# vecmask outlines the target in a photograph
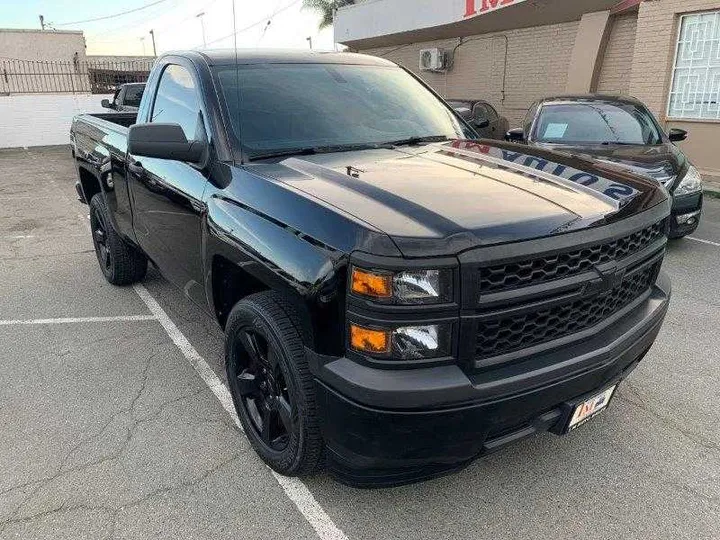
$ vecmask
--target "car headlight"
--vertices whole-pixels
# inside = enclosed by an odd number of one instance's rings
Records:
[[[350,327],[350,345],[353,350],[382,358],[405,360],[425,359],[445,357],[451,355],[452,324],[438,324],[411,326],[406,326],[390,329],[369,328],[352,323]]]
[[[369,270],[353,267],[351,275],[351,290],[354,294],[380,301],[407,305],[420,304],[434,304],[452,301],[453,290],[452,269],[428,269],[391,272]]]
[[[684,195],[697,192],[702,190],[702,179],[700,174],[694,166],[690,165],[682,180],[681,181],[673,192],[675,196]]]

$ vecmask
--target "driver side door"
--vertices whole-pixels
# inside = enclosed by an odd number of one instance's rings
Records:
[[[203,202],[203,194],[208,181],[206,169],[189,163],[172,160],[128,155],[128,172],[133,200],[133,225],[138,243],[166,278],[184,291],[189,297],[202,305],[205,301],[202,259],[202,219],[206,208]],[[209,140],[203,119],[198,81],[190,65],[168,64],[163,68],[146,121],[150,123],[175,123],[181,126],[188,140]]]

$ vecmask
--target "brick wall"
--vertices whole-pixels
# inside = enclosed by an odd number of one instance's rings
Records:
[[[487,99],[498,109],[499,113],[507,117],[511,127],[517,127],[530,104],[542,96],[565,92],[569,64],[579,22],[571,22],[467,37],[455,53],[455,67],[446,74],[440,73],[418,72],[419,49],[431,47],[440,47],[450,52],[458,43],[457,39],[418,43],[405,46],[359,51],[369,54],[380,55],[408,68],[419,75],[444,97]],[[503,72],[506,68],[505,100],[502,95]],[[507,38],[507,66],[505,62],[506,36]]]
[[[619,93],[626,94],[630,93],[631,76],[638,18],[638,14],[634,12],[613,17],[610,33],[601,66],[596,87],[597,92]]]
[[[630,93],[646,103],[662,122],[666,120],[667,98],[671,77],[679,19],[679,15],[690,12],[720,9],[720,0],[646,0],[640,4],[630,87]]]

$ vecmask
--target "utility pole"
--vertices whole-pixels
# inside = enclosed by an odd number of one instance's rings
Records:
[[[41,28],[44,32],[45,28],[44,15],[43,17],[42,13],[39,17]]]
[[[313,48],[312,43],[312,37],[310,36],[306,38],[306,42],[307,40],[309,43],[310,50],[314,49]]]
[[[202,33],[203,45],[204,49],[207,46],[206,39],[203,16],[205,15],[205,12],[201,12],[196,15],[196,16],[200,21]]]
[[[149,32],[152,38],[153,52],[153,54],[156,58],[157,56],[156,47],[154,31],[152,28]]]
[[[146,56],[145,38],[146,37],[140,37],[140,39],[142,46],[143,56]]]

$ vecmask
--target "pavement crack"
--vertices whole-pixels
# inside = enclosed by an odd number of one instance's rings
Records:
[[[632,404],[646,412],[655,418],[668,428],[682,435],[704,449],[716,452],[720,452],[720,444],[700,434],[685,428],[673,419],[664,414],[658,409],[654,407],[644,398],[636,387],[626,380],[621,387],[623,389],[617,396]]]

